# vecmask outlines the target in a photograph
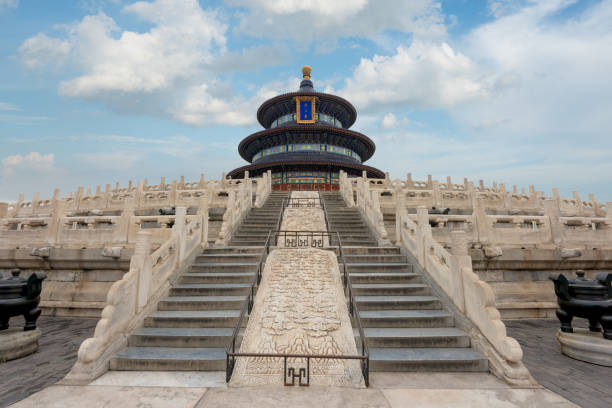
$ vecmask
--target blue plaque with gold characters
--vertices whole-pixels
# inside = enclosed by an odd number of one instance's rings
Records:
[[[316,109],[315,105],[316,101],[316,96],[299,96],[295,98],[296,101],[297,123],[301,124],[304,123],[315,123],[316,119]]]

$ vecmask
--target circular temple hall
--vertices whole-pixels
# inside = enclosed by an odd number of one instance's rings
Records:
[[[243,178],[246,171],[252,176],[256,177],[270,170],[272,177],[272,186],[274,190],[337,190],[340,170],[345,171],[349,177],[361,176],[365,172],[369,178],[384,178],[384,173],[378,169],[362,164],[371,158],[375,150],[375,143],[365,135],[348,129],[355,123],[357,114],[353,105],[341,97],[316,91],[310,78],[311,68],[306,66],[302,69],[303,77],[298,91],[277,96],[264,102],[258,109],[257,118],[265,130],[252,134],[242,140],[238,147],[239,155],[251,164],[232,170],[227,176],[231,178]]]

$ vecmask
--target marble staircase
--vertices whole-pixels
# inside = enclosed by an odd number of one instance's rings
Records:
[[[225,351],[238,320],[242,306],[248,294],[250,285],[255,276],[260,256],[269,230],[276,227],[283,199],[287,198],[289,194],[272,192],[263,208],[252,208],[227,247],[209,248],[198,255],[187,273],[183,274],[172,287],[168,297],[159,302],[157,310],[145,319],[144,326],[129,336],[128,347],[114,356],[110,363],[111,370],[189,371],[193,370],[212,371],[225,371],[226,358]]]
[[[398,247],[378,247],[357,209],[347,209],[339,193],[323,193],[331,230],[340,232],[346,263],[354,291],[367,343],[370,350],[370,371],[488,371],[488,361],[482,354],[471,348],[471,339],[464,331],[456,327],[453,315],[445,309],[440,298],[435,295],[430,287]],[[355,327],[355,336],[359,345],[358,332]]]

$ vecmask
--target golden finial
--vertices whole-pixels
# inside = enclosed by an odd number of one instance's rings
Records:
[[[302,68],[303,78],[306,79],[310,79],[311,71],[311,67],[309,66],[305,66]]]

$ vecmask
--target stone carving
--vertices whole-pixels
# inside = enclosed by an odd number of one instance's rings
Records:
[[[336,256],[330,251],[309,248],[305,249],[276,249],[271,252],[266,263],[262,283],[259,289],[240,350],[242,352],[312,354],[331,354],[358,355],[342,287]],[[230,386],[247,386],[269,384],[283,384],[283,358],[238,357]],[[310,384],[345,386],[363,386],[363,381],[358,360],[338,360],[312,359],[310,366]],[[297,370],[306,367],[306,359],[290,358],[287,365]]]

